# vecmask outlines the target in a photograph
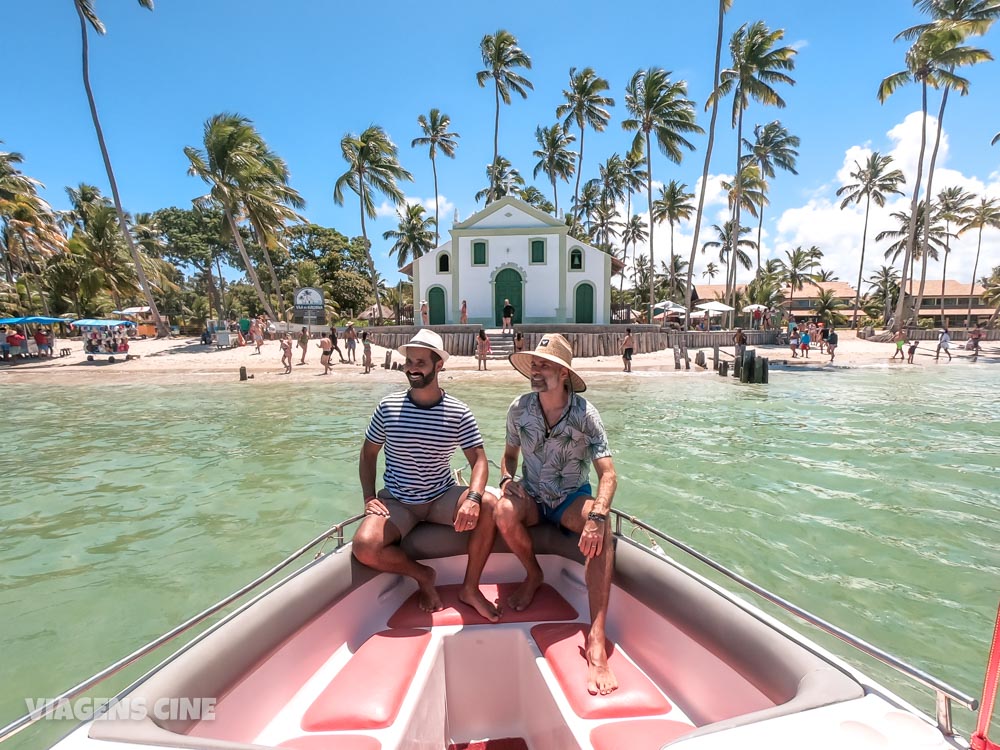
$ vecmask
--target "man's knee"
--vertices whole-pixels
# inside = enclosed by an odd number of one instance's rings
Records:
[[[375,525],[363,523],[355,534],[352,544],[352,554],[361,563],[371,566],[378,559],[379,553],[385,546],[384,530],[378,529]]]
[[[509,531],[522,523],[519,517],[517,506],[512,498],[506,495],[503,495],[495,500],[493,510],[494,520],[498,528],[502,533]]]

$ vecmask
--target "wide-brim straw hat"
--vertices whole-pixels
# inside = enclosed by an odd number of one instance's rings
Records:
[[[570,383],[574,392],[584,392],[587,387],[585,381],[572,367],[572,347],[566,338],[559,334],[545,334],[540,340],[537,346],[533,351],[518,352],[510,355],[509,359],[513,367],[525,377],[531,378],[531,358],[538,358],[547,360],[564,367],[568,370]]]
[[[400,346],[397,350],[403,357],[407,357],[407,349],[410,347],[415,347],[427,349],[434,352],[445,362],[449,357],[449,353],[443,347],[443,340],[439,334],[429,329],[421,328],[406,345]]]

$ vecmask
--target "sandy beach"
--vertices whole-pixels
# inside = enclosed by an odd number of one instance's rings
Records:
[[[366,375],[359,364],[334,364],[330,376],[323,376],[319,350],[314,340],[304,365],[297,364],[302,351],[296,348],[292,374],[284,374],[277,341],[266,341],[258,355],[253,346],[222,349],[202,345],[197,338],[174,337],[170,339],[147,339],[132,342],[129,354],[139,358],[111,364],[103,361],[87,362],[81,342],[59,339],[56,349],[69,346],[73,352],[62,358],[21,360],[15,364],[0,361],[0,383],[91,384],[171,384],[239,382],[240,367],[246,367],[253,383],[371,381],[397,382],[403,380],[400,372],[383,369],[386,349],[373,345],[373,371]],[[896,345],[857,339],[852,331],[841,331],[835,362],[814,348],[807,358],[792,359],[787,346],[755,347],[760,354],[770,358],[773,370],[823,371],[831,368],[877,366],[913,368],[953,366],[973,362],[971,354],[955,342],[951,348],[953,360],[950,364],[942,353],[941,361],[934,361],[935,341],[921,341],[912,365],[891,358]],[[712,370],[700,368],[694,364],[695,350],[691,350],[691,370],[675,370],[672,350],[636,355],[633,362],[633,376],[717,376]],[[486,371],[478,371],[476,358],[455,356],[448,359],[444,379],[458,372],[469,378],[520,380],[520,376],[503,360],[490,360]],[[574,364],[581,372],[625,377],[620,357],[575,358]],[[1000,363],[1000,346],[995,342],[986,342],[977,363]],[[394,361],[402,364],[402,357],[394,352]],[[710,368],[712,351],[706,350]]]

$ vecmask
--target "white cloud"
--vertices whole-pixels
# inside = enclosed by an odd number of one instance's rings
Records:
[[[456,205],[449,200],[442,193],[439,197],[439,213],[442,231],[451,226],[452,216]],[[432,218],[435,210],[435,202],[434,197],[423,198],[414,196],[404,196],[404,204],[421,204],[427,211]],[[388,201],[384,200],[376,209],[376,218],[383,218],[396,219],[400,209],[393,205]]]

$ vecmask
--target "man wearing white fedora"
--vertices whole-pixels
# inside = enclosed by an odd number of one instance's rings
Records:
[[[495,497],[484,495],[488,472],[488,462],[477,422],[466,404],[445,393],[438,385],[438,373],[449,356],[439,335],[428,329],[421,329],[398,352],[405,357],[404,369],[410,389],[384,397],[374,411],[361,451],[359,472],[366,516],[353,538],[352,552],[359,561],[379,571],[402,574],[415,579],[420,591],[419,606],[427,612],[438,611],[444,606],[435,588],[435,569],[410,559],[397,543],[421,521],[453,526],[457,532],[470,532],[477,528],[481,503],[486,499],[495,503]],[[462,589],[461,599],[495,621],[499,617],[494,605],[488,602],[478,589],[479,572],[473,571],[478,585]],[[450,469],[451,456],[460,447],[472,468],[469,487],[458,486]],[[386,454],[384,488],[376,492],[377,457],[384,446]]]
[[[504,605],[519,611],[527,608],[543,581],[543,572],[536,559],[527,528],[547,521],[579,535],[579,548],[585,559],[585,573],[592,623],[587,639],[588,691],[592,694],[607,694],[618,688],[617,680],[608,665],[605,638],[605,623],[615,556],[607,517],[618,484],[606,433],[597,409],[578,394],[587,388],[583,379],[572,367],[572,350],[568,341],[559,334],[545,334],[534,351],[516,352],[510,356],[511,365],[530,380],[531,392],[517,397],[508,409],[506,428],[506,446],[501,464],[500,499],[488,502],[483,510],[527,571],[526,580]],[[590,483],[590,464],[594,464],[599,484],[595,494]],[[482,567],[472,559],[475,549],[470,545],[469,571],[474,572]],[[521,461],[521,479],[516,479],[519,457]]]

